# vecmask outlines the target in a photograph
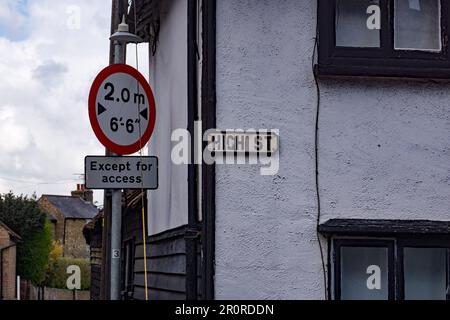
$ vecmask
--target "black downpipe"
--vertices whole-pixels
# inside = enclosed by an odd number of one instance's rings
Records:
[[[203,60],[202,81],[202,122],[204,131],[216,128],[216,0],[203,0],[203,15],[202,19],[203,31],[203,41],[202,56]],[[203,198],[202,209],[203,214],[202,227],[202,250],[203,254],[202,267],[202,278],[203,282],[202,295],[203,299],[210,300],[215,299],[214,290],[215,256],[215,200],[216,180],[215,165],[209,165],[203,164],[202,169],[202,194]],[[206,147],[205,141],[202,148]]]
[[[327,241],[327,249],[328,251],[327,256],[327,260],[328,280],[328,287],[327,285],[328,300],[331,301],[332,299],[331,285],[330,285],[332,282],[332,272],[331,257],[332,243],[331,236],[328,236]]]
[[[197,244],[199,235],[198,228],[197,210],[198,206],[197,201],[197,171],[194,159],[195,152],[194,146],[195,142],[194,135],[194,121],[198,119],[197,88],[197,59],[196,48],[197,26],[197,0],[188,0],[188,9],[187,16],[188,20],[187,49],[188,77],[187,81],[188,89],[188,130],[191,136],[191,144],[190,163],[188,166],[188,227],[185,234],[186,246],[186,296],[187,300],[198,300],[197,273],[197,262],[198,264]]]
[[[66,240],[66,220],[68,219],[64,218],[63,231],[63,245],[65,249]],[[65,257],[65,250],[64,248],[63,250],[63,254],[62,252],[63,257]]]

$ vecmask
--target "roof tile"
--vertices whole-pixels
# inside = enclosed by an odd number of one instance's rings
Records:
[[[67,218],[76,219],[91,219],[95,217],[99,212],[98,208],[91,203],[86,201],[79,197],[66,196],[44,195],[43,197],[47,198],[50,203],[60,210],[63,215]]]

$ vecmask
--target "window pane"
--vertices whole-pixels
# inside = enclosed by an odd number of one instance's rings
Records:
[[[395,16],[394,21],[395,45],[395,49],[410,50],[437,51],[441,51],[441,43],[440,0],[395,0]]]
[[[367,14],[368,6],[375,5],[379,6],[379,0],[337,0],[336,9],[336,46],[349,47],[380,47],[380,29],[369,29],[367,22],[371,14]]]
[[[446,249],[414,248],[404,248],[404,275],[405,299],[414,300],[423,300],[427,299],[434,300],[446,300]]]
[[[389,298],[388,281],[388,248],[347,247],[341,247],[341,300],[386,300]]]

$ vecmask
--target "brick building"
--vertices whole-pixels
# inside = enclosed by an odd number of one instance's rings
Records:
[[[83,234],[83,228],[89,221],[97,215],[99,211],[93,203],[93,191],[85,189],[83,185],[78,185],[76,191],[73,191],[71,196],[44,195],[39,199],[39,203],[42,209],[49,213],[53,228],[54,239],[63,245],[63,255],[78,258],[89,258],[89,249],[85,241]]]
[[[11,300],[15,299],[16,295],[16,243],[20,240],[20,236],[19,236],[0,221],[0,300]]]

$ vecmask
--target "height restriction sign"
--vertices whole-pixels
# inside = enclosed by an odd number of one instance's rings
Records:
[[[154,130],[156,118],[156,110],[154,97],[151,89],[148,83],[140,72],[128,65],[122,64],[116,64],[108,67],[101,71],[95,80],[91,88],[89,98],[89,116],[92,127],[99,141],[109,150],[120,155],[125,155],[132,154],[138,151],[147,144]]]

